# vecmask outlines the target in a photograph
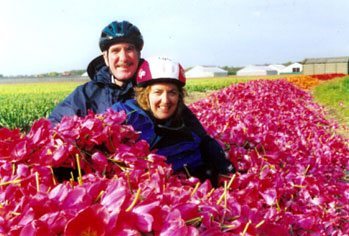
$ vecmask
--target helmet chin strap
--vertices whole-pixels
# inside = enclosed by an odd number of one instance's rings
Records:
[[[122,87],[127,84],[131,81],[133,80],[131,78],[126,80],[118,80],[111,72],[111,83],[112,83],[120,87]]]
[[[114,84],[116,84],[116,80],[114,76],[115,75],[111,75],[111,82]]]
[[[114,85],[115,84],[119,86],[122,86],[127,82],[119,80],[111,73],[111,81]]]

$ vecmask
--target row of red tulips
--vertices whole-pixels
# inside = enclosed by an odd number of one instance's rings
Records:
[[[345,74],[341,73],[331,73],[327,74],[320,74],[310,75],[310,76],[319,80],[331,80],[331,79],[345,76]]]

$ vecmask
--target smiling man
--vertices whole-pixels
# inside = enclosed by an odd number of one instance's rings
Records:
[[[102,113],[113,104],[118,101],[124,101],[134,97],[133,84],[135,75],[139,64],[142,60],[141,53],[144,43],[142,35],[138,28],[134,25],[127,21],[113,21],[103,29],[99,41],[99,46],[103,54],[95,59],[88,65],[88,74],[92,80],[76,88],[72,93],[53,109],[49,117],[52,123],[59,123],[64,116],[68,116],[77,115],[82,117],[87,115],[89,109],[95,113]]]

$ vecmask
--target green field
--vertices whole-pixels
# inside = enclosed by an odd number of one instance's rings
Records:
[[[19,128],[26,131],[31,125],[34,120],[43,117],[47,117],[56,104],[57,104],[69,94],[76,87],[83,82],[68,82],[46,82],[36,83],[6,84],[0,84],[0,127]]]
[[[0,84],[0,127],[17,128],[26,131],[31,126],[33,121],[39,118],[48,116],[52,109],[79,85],[86,81],[73,82],[71,81],[65,81],[63,82],[48,82],[8,84]],[[342,124],[349,126],[349,76],[344,78],[327,81],[316,87],[313,92],[315,98],[317,102],[325,106],[333,116],[332,117],[336,119]],[[189,79],[188,78],[186,88],[189,94],[194,94],[198,93],[205,94],[205,92],[217,90],[221,89],[235,83],[245,82],[257,79],[276,79],[284,76],[244,77],[231,76],[227,77]]]
[[[329,117],[334,119],[338,121],[339,123],[349,127],[349,76],[346,77],[334,79],[323,83],[315,87],[313,93],[316,102],[326,107]],[[349,135],[348,133],[345,135]]]

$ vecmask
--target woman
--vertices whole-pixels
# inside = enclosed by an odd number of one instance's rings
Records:
[[[202,138],[199,137],[192,128],[185,125],[181,117],[184,104],[184,97],[186,93],[184,88],[186,81],[183,68],[178,63],[166,58],[154,57],[143,61],[138,71],[136,80],[137,88],[135,88],[136,99],[127,100],[125,103],[115,103],[112,108],[117,111],[126,110],[127,118],[126,123],[133,126],[135,130],[140,131],[140,139],[144,139],[149,143],[152,150],[156,149],[157,153],[167,157],[167,162],[171,164],[175,172],[185,171],[187,174],[195,176],[201,180],[210,179],[213,186],[217,186],[218,182],[218,174],[227,174],[235,171],[230,162],[226,159],[223,151],[219,144],[208,135]]]

